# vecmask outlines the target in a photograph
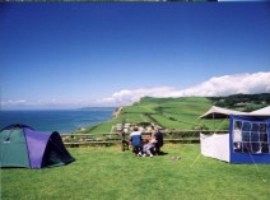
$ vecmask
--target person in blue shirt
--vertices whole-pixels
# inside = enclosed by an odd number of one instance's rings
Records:
[[[134,127],[133,131],[130,135],[130,142],[133,148],[133,153],[135,153],[135,155],[141,156],[142,154],[142,136],[141,131],[138,130],[138,127]]]

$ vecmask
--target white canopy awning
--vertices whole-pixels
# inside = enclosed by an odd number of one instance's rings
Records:
[[[242,112],[229,109],[225,108],[218,107],[216,106],[212,106],[206,113],[199,117],[202,118],[225,118],[229,116],[229,115],[233,115],[250,116],[254,116],[263,117],[270,116],[270,106],[268,106],[264,108],[251,112]]]
[[[215,106],[212,106],[206,113],[199,117],[202,118],[225,118],[232,114],[235,115],[246,115],[249,113],[237,111],[228,109],[227,108],[223,108]]]
[[[270,106],[265,107],[263,108],[249,113],[250,115],[259,116],[270,116]]]

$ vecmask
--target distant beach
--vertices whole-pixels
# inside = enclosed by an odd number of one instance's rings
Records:
[[[106,107],[102,108],[86,108],[70,110],[47,110],[11,111],[0,111],[0,129],[11,124],[18,123],[26,124],[38,130],[45,131],[58,131],[61,133],[70,133],[78,129],[97,124],[105,121],[111,118],[114,108],[109,108]]]

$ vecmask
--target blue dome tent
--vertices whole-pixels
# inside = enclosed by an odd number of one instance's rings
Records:
[[[35,168],[39,168],[55,166],[60,166],[65,165],[74,161],[75,160],[69,153],[66,149],[58,132],[43,132],[35,130],[32,127],[21,124],[14,124],[0,130],[0,167],[18,167]]]

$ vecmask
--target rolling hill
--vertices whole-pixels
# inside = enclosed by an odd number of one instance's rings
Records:
[[[223,130],[228,128],[228,120],[226,119],[217,120],[205,119],[201,119],[198,117],[205,112],[213,105],[231,108],[241,111],[252,111],[261,108],[270,104],[270,94],[264,94],[248,95],[239,94],[226,97],[192,97],[170,98],[162,98],[144,97],[139,101],[130,106],[123,107],[118,117],[114,117],[110,120],[92,127],[86,129],[81,133],[102,134],[110,132],[112,126],[118,123],[130,123],[134,124],[145,123],[150,123],[152,122],[166,129],[174,130],[196,130],[200,129],[209,130]]]

